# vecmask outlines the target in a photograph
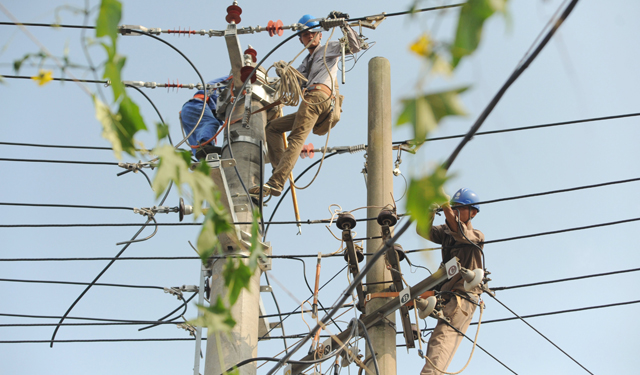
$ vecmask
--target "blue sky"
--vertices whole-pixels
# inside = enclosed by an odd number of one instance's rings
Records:
[[[480,130],[485,131],[638,112],[636,95],[640,80],[634,62],[638,61],[639,3],[619,0],[605,2],[582,0],[551,42],[507,92]],[[346,97],[342,117],[328,144],[335,146],[363,144],[367,139],[367,63],[374,55],[390,59],[394,120],[401,111],[400,99],[419,93],[471,85],[461,98],[469,116],[445,119],[431,137],[465,133],[502,85],[561,3],[557,0],[509,2],[509,19],[496,16],[486,24],[478,53],[463,61],[452,78],[436,78],[418,87],[422,62],[407,49],[422,31],[437,28],[437,39],[448,40],[454,34],[456,10],[389,19],[365,34],[374,45],[349,72],[340,92]],[[465,147],[451,169],[456,175],[446,187],[450,195],[460,187],[470,187],[487,200],[640,177],[637,116],[628,118],[476,137]],[[506,286],[636,268],[640,265],[635,235],[639,224],[631,223],[485,245],[487,267],[492,273],[491,287]],[[3,374],[59,373],[193,373],[194,342],[190,341],[99,343],[0,344]],[[1,202],[147,207],[158,204],[144,176],[139,174],[115,175],[123,170],[114,166],[14,162],[0,161],[4,179],[0,187]],[[31,80],[6,79],[0,90],[2,109],[0,141],[60,145],[106,146],[90,98],[76,84],[53,82],[40,88]],[[473,223],[490,240],[638,218],[637,182],[485,205]],[[637,303],[629,305],[531,318],[529,322],[593,373],[627,373],[638,367]],[[45,228],[1,228],[2,258],[112,257],[122,248],[115,243],[130,239],[137,227]],[[497,297],[520,316],[638,300],[634,285],[639,275],[631,273],[498,292]],[[481,325],[478,343],[518,374],[578,374],[586,372],[519,320]],[[349,210],[366,205],[362,152],[328,158],[314,186],[298,193],[302,219],[328,218],[330,203]],[[160,290],[93,287],[69,315],[74,317],[154,321],[177,307],[179,301]],[[224,29],[227,2],[124,1],[122,23],[164,28]],[[128,80],[197,83],[197,76],[184,59],[161,43],[144,37],[122,37],[118,48],[128,57],[123,77]],[[356,17],[407,10],[411,2],[269,2],[239,1],[243,10],[241,26],[266,25],[270,19],[292,24],[304,13],[323,16],[336,9]],[[1,282],[4,296],[0,314],[61,316],[84,288],[80,286]],[[116,261],[99,282],[160,286],[197,284],[200,264],[195,260]],[[1,206],[0,224],[142,223],[145,219],[129,211]],[[30,262],[0,262],[1,278],[89,282],[105,267],[106,261]],[[322,225],[305,225],[300,237],[295,226],[272,226],[268,236],[276,255],[331,253],[341,246]],[[222,38],[162,36],[191,59],[206,79],[222,76],[230,69]],[[198,228],[165,226],[150,240],[130,246],[123,255],[130,257],[194,256],[187,241],[195,239]],[[98,339],[188,338],[187,332],[169,325],[138,332],[136,326],[96,326],[62,327],[57,337],[62,340]],[[287,292],[301,299],[308,297],[299,261],[274,259],[272,283],[282,311],[292,311],[298,305]],[[24,147],[0,145],[1,158],[116,162],[110,151]],[[401,170],[407,178],[425,173],[451,153],[458,140],[429,142],[414,156],[403,154]],[[56,56],[68,46],[71,61],[84,64],[79,30],[30,28],[30,32]],[[14,26],[1,26],[0,74],[12,75],[12,61],[39,48]],[[36,1],[1,3],[22,22],[53,22],[57,5],[83,6],[83,2]],[[145,90],[170,126],[174,141],[181,138],[177,113],[192,91]],[[47,340],[53,327],[0,327],[1,340]],[[240,37],[243,48],[251,44],[260,58],[284,38],[261,33]],[[477,348],[466,373],[510,373]],[[398,348],[398,373],[418,373],[423,364],[416,351]],[[344,272],[319,294],[324,306],[331,305],[348,283]],[[293,58],[303,48],[295,39],[274,53],[266,64]],[[483,320],[507,318],[513,315],[487,297]],[[153,108],[137,92],[130,92],[150,127],[158,120]],[[321,283],[345,267],[342,257],[323,260]],[[412,255],[411,261],[435,270],[440,260],[439,251]],[[433,246],[409,230],[399,241],[406,250]],[[258,356],[274,356],[283,349],[282,340],[260,342]],[[449,369],[456,372],[465,364],[472,346],[464,341]],[[297,314],[285,322],[286,334],[305,333],[307,327]],[[56,320],[0,316],[0,324],[52,323]],[[401,265],[411,285],[427,277],[426,271]],[[273,220],[294,220],[291,203],[284,202]],[[59,13],[63,24],[82,24],[82,16],[63,10]],[[395,198],[402,197],[406,185],[400,176],[394,180]],[[409,139],[407,128],[393,128],[393,141]],[[262,294],[268,314],[276,311],[270,295]],[[160,223],[178,222],[177,214],[159,215]],[[140,137],[149,148],[155,144],[153,131]],[[318,158],[299,160],[294,175]],[[180,196],[173,190],[165,205],[175,206]],[[34,75],[38,68],[24,65],[20,75]],[[314,260],[307,262],[307,278],[313,280]],[[324,137],[310,136],[308,142],[324,145]],[[95,62],[102,58],[100,48],[92,47]],[[191,303],[185,317],[195,317],[195,307]],[[419,6],[441,5],[438,1],[422,1]],[[91,78],[86,72],[73,71],[79,78]],[[398,201],[399,211],[404,212],[404,200]],[[364,227],[356,227],[359,236],[364,236]],[[269,216],[275,203],[264,209]],[[277,278],[288,290],[273,283]],[[257,371],[266,374],[270,364]]]

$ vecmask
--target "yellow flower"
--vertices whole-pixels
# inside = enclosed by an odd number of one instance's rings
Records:
[[[38,75],[30,78],[34,80],[39,83],[37,85],[42,86],[53,80],[52,74],[54,73],[50,70],[46,70],[40,69]]]
[[[425,57],[429,57],[432,52],[432,43],[430,37],[425,33],[420,36],[420,38],[410,46],[410,50],[417,54]]]

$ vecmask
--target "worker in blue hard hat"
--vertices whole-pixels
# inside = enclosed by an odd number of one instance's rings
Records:
[[[463,337],[458,331],[465,333],[471,321],[476,308],[480,302],[481,286],[474,286],[469,290],[465,290],[465,282],[459,272],[439,287],[439,293],[446,301],[442,311],[449,322],[439,319],[429,339],[426,355],[426,362],[420,374],[423,375],[440,374],[446,371]],[[469,270],[483,269],[483,256],[482,251],[484,239],[484,233],[472,227],[471,220],[480,212],[478,195],[470,189],[462,188],[455,193],[448,203],[441,206],[445,217],[445,224],[432,226],[429,233],[421,233],[418,229],[418,234],[435,243],[442,245],[442,261],[445,265],[452,257],[457,257],[461,266]]]
[[[265,129],[269,160],[273,168],[273,172],[269,180],[262,187],[264,196],[272,195],[279,196],[285,183],[294,167],[307,137],[311,131],[318,135],[324,135],[339,121],[343,97],[339,93],[336,79],[338,68],[338,63],[342,54],[342,49],[340,41],[329,41],[326,45],[321,45],[322,35],[318,22],[312,15],[304,15],[298,22],[304,27],[299,36],[299,40],[309,52],[297,69],[307,81],[302,84],[303,94],[303,99],[297,112],[276,119],[268,123]],[[348,15],[337,12],[332,12],[328,17],[342,22],[340,26],[347,39],[346,54],[352,54],[361,50],[358,35],[346,22]],[[260,193],[260,186],[255,186],[250,189],[250,193],[256,195]],[[288,146],[285,150],[283,136],[284,132],[290,132],[288,136]]]

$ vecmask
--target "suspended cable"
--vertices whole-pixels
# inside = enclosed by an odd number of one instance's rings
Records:
[[[526,59],[523,63],[519,64],[505,83],[483,111],[463,139],[442,166],[447,171],[462,149],[472,138],[506,92],[507,90],[528,67],[543,49],[551,38],[569,15],[579,0],[573,0],[565,9],[561,15],[556,21],[540,43],[530,55]]]
[[[0,282],[9,282],[30,283],[53,284],[78,285],[90,285],[90,283],[82,282],[59,281],[47,280],[36,280],[16,279],[12,279],[0,278]],[[156,289],[163,290],[166,288],[158,286],[136,285],[121,284],[99,283],[95,283],[92,285],[97,286],[119,287],[126,288]]]
[[[579,280],[583,279],[613,275],[640,271],[640,268],[635,268],[633,269],[628,269],[624,270],[593,274],[567,278],[544,281],[532,283],[511,286],[491,288],[492,291],[498,291],[514,289],[543,285],[563,282]]]
[[[106,206],[84,205],[57,204],[28,203],[18,203],[4,202],[0,202],[0,206],[13,206],[36,207],[44,207],[67,208],[74,208],[97,209],[122,210],[127,210],[131,211],[135,208],[131,207],[117,206]]]
[[[97,27],[93,26],[74,25],[60,24],[33,23],[11,22],[0,22],[0,25],[24,26],[41,27],[63,28],[82,29],[94,29]]]
[[[79,161],[57,160],[33,159],[26,159],[4,158],[0,158],[0,161],[17,162],[25,162],[46,163],[50,163],[73,164],[97,165],[103,165],[118,166],[118,162],[101,162]]]
[[[55,337],[60,327],[59,324],[63,323],[66,317],[71,311],[74,307],[82,298],[89,290],[110,267],[114,263],[116,259],[109,262],[103,269],[75,300],[63,315],[55,329],[52,335],[50,342],[50,347],[53,347]],[[141,227],[133,236],[130,241],[128,241],[116,255],[115,258],[118,258],[133,242],[142,231],[149,225],[151,221],[155,221],[154,217],[149,217],[146,221]],[[168,196],[174,183],[170,183],[165,194],[160,202],[160,206],[164,203]],[[157,229],[157,222],[156,224],[156,231]]]
[[[537,125],[514,128],[480,132],[475,133],[474,136],[487,135],[503,133],[520,131],[544,128],[575,124],[591,122],[624,118],[631,117],[640,116],[640,113],[630,113],[628,114],[616,115],[583,119],[570,121],[559,122]],[[457,135],[429,138],[425,139],[425,142],[462,138],[466,135],[461,134]],[[392,143],[396,145],[401,144],[406,144],[414,140],[406,140],[404,141],[397,141]]]
[[[550,343],[574,362],[577,364],[587,372],[593,375],[593,373],[591,372],[579,362],[562,349],[534,327],[512,310],[500,301],[491,293],[486,293],[501,305],[537,333],[543,338]]]
[[[40,144],[29,143],[7,142],[0,142],[0,145],[16,146],[35,147],[51,148],[72,149],[100,150],[113,151],[112,147],[90,146],[80,146],[62,145]],[[135,151],[140,151],[139,149]]]
[[[393,248],[393,244],[399,239],[412,223],[408,220],[403,226],[399,228],[393,236],[383,243],[382,247],[372,258],[367,261],[366,265],[363,269],[353,280],[337,301],[333,304],[332,309],[322,318],[321,322],[324,326],[351,295],[357,284],[361,282],[365,275],[370,271],[377,260],[389,249]],[[272,375],[286,362],[312,337],[316,334],[321,327],[318,323],[305,338],[304,338],[269,371],[267,375]]]

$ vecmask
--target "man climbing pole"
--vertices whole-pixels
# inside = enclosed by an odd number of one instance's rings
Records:
[[[220,154],[220,148],[215,146],[214,136],[222,123],[216,116],[217,100],[220,90],[214,88],[207,92],[207,102],[204,104],[204,91],[200,90],[188,101],[184,104],[180,113],[180,119],[185,135],[188,135],[188,142],[192,149],[193,155],[198,159],[204,159],[208,153],[216,153]],[[230,76],[226,76],[212,80],[206,84],[213,85],[228,80]],[[202,110],[203,103],[205,107],[203,114]]]
[[[265,130],[268,149],[268,156],[273,168],[272,176],[262,187],[264,196],[280,196],[285,182],[293,169],[307,137],[312,130],[315,134],[322,135],[326,134],[339,118],[342,98],[339,94],[336,79],[339,59],[342,55],[342,47],[340,41],[330,41],[324,45],[320,45],[322,34],[318,28],[306,29],[299,37],[300,42],[305,46],[309,53],[297,69],[300,74],[307,81],[302,84],[303,92],[303,101],[297,112],[274,120],[267,124]],[[360,51],[360,44],[356,33],[345,21],[340,25],[349,46],[345,47],[347,55]],[[308,28],[319,26],[318,22],[310,15],[304,15],[298,22]],[[349,18],[344,14],[332,11],[328,18],[332,19]],[[285,150],[283,134],[289,130],[288,146]],[[259,194],[261,186],[255,186],[250,189],[250,194]],[[289,65],[284,63],[286,69]]]
[[[444,297],[446,302],[442,312],[449,322],[439,319],[429,339],[426,355],[426,363],[420,374],[424,375],[439,374],[445,373],[470,323],[482,292],[480,286],[476,286],[469,291],[465,291],[464,282],[460,272],[440,286],[440,292]],[[470,270],[483,268],[482,244],[484,240],[484,234],[471,226],[471,220],[479,213],[478,198],[476,193],[463,187],[455,193],[450,204],[446,203],[441,207],[446,219],[445,225],[432,226],[430,233],[421,233],[418,229],[418,234],[427,239],[442,246],[442,259],[444,264],[454,257],[458,258],[461,266]]]

